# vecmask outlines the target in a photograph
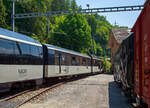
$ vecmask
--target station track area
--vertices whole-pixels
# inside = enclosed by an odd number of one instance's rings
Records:
[[[75,80],[81,79],[86,77],[90,75],[82,75],[80,76],[72,77],[60,79],[53,82],[46,83],[46,84],[42,86],[38,89],[33,88],[35,89],[22,90],[22,92],[20,91],[19,93],[19,90],[17,94],[17,92],[15,93],[8,93],[8,94],[6,93],[3,98],[2,96],[0,99],[0,108],[18,108],[27,103],[34,100],[38,100],[38,98],[44,96],[47,92],[51,92],[49,91],[60,86],[67,83],[67,82],[71,82]]]
[[[19,107],[33,99],[38,97],[38,96],[43,94],[49,90],[50,90],[61,85],[65,83],[66,82],[62,82],[58,83],[52,86],[44,88],[41,88],[37,90],[27,90],[23,92],[17,94],[13,96],[11,96],[5,99],[2,99],[0,102],[0,108],[19,108]]]
[[[72,81],[57,87],[47,92],[42,95],[38,96],[39,97],[34,99],[19,107],[22,108],[133,108],[126,97],[124,95],[122,89],[117,86],[117,84],[113,81],[113,77],[112,75],[102,74],[98,74],[100,75],[89,76],[85,78],[77,80]]]

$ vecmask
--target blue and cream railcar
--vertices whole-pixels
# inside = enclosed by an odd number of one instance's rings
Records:
[[[43,53],[42,44],[41,46],[40,42],[36,41],[33,39],[24,35],[17,33],[13,32],[0,28],[0,92],[3,91],[9,90],[11,86],[17,84],[18,82],[29,81],[33,81],[33,79],[35,83],[39,84],[43,81],[41,80],[43,77]]]
[[[51,45],[45,44],[47,45],[44,45],[44,59],[45,63],[44,61],[45,67],[45,74],[44,72],[45,77],[55,77],[62,76],[75,75],[82,74],[91,73],[91,57],[77,52],[73,51],[58,47]]]

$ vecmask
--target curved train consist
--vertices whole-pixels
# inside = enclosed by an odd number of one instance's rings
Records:
[[[114,77],[115,81],[120,82],[122,86],[122,87],[129,96],[133,99],[135,99],[139,106],[144,106],[144,108],[150,108],[150,0],[147,0],[142,11],[133,28],[132,29],[132,34],[123,41],[114,57],[115,62],[114,73]]]
[[[19,88],[26,85],[39,85],[44,84],[45,80],[50,79],[56,77],[70,76],[84,74],[88,74],[94,72],[102,72],[103,70],[103,62],[102,60],[95,57],[90,56],[86,55],[73,51],[54,46],[53,45],[43,44],[27,36],[17,33],[13,32],[0,28],[0,92],[8,91],[12,88],[15,87],[19,87]]]

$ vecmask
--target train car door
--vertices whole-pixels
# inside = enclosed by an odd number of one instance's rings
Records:
[[[61,70],[60,59],[60,55],[58,51],[56,51],[55,56],[55,67],[54,65],[55,69],[55,73],[57,74],[61,74]]]
[[[60,68],[61,74],[68,74],[69,72],[69,68],[67,64],[67,55],[64,53],[63,52],[60,56]]]
[[[61,54],[59,54],[59,65],[58,63],[59,67],[59,74],[61,74]]]

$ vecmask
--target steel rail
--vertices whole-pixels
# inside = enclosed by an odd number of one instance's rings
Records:
[[[59,86],[63,84],[65,84],[65,82],[61,82],[59,83],[54,85],[50,87],[39,93],[35,95],[23,102],[16,106],[15,108],[18,108],[23,105],[27,103],[33,99],[46,92],[50,90]]]
[[[8,101],[19,96],[20,96],[33,90],[34,89],[29,89],[31,90],[27,90],[20,93],[14,95],[1,100],[0,99],[0,103],[3,102]]]

